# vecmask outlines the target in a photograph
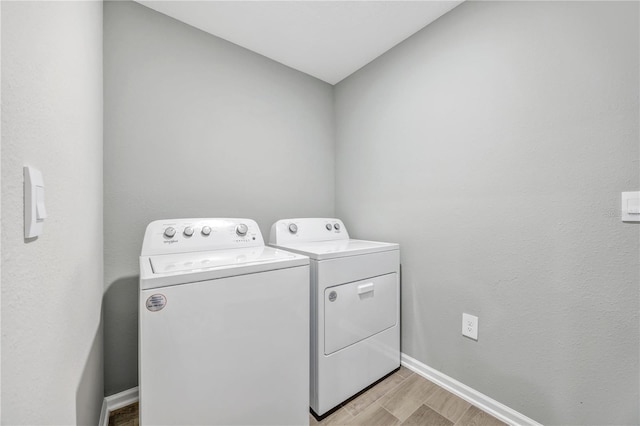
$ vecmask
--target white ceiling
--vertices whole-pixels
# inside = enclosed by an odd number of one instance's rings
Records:
[[[141,4],[226,40],[332,84],[335,84],[438,18],[461,3],[457,0],[443,1],[335,1],[238,1],[136,0]]]

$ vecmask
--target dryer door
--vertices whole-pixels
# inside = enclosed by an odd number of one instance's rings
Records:
[[[358,342],[395,325],[398,317],[398,281],[396,272],[380,276],[327,288],[324,295],[325,345],[324,354],[328,355],[341,349]]]

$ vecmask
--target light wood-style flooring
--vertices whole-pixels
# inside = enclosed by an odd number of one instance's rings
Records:
[[[109,418],[109,426],[139,426],[139,402],[134,403],[114,411],[110,413]]]
[[[505,424],[474,406],[408,369],[403,367],[372,387],[346,402],[338,409],[318,422],[314,416],[310,414],[310,425],[345,425],[380,426],[403,425],[464,426],[504,426]]]
[[[502,422],[408,369],[402,368],[375,385],[342,404],[337,410],[319,421],[310,413],[309,420],[310,426],[351,425],[374,426],[410,425],[439,426],[505,426]],[[110,413],[109,426],[138,426],[138,402]]]

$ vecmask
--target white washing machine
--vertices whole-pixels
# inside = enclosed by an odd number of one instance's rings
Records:
[[[257,224],[250,219],[174,219],[151,222],[146,229],[140,260],[139,353],[140,425],[308,425],[309,351],[309,258],[266,246]]]
[[[311,351],[310,406],[317,416],[321,416],[339,404],[399,367],[400,363],[400,345],[399,244],[350,239],[344,224],[339,219],[306,218],[280,220],[272,226],[269,245],[311,257]]]

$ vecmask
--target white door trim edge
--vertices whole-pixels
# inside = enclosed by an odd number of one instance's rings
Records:
[[[407,368],[472,404],[489,414],[508,424],[516,426],[542,426],[541,424],[509,407],[450,377],[403,353],[401,355],[401,364]]]
[[[135,387],[104,398],[101,411],[100,418],[98,426],[108,426],[109,422],[109,414],[113,411],[139,401],[139,391],[138,387]]]

